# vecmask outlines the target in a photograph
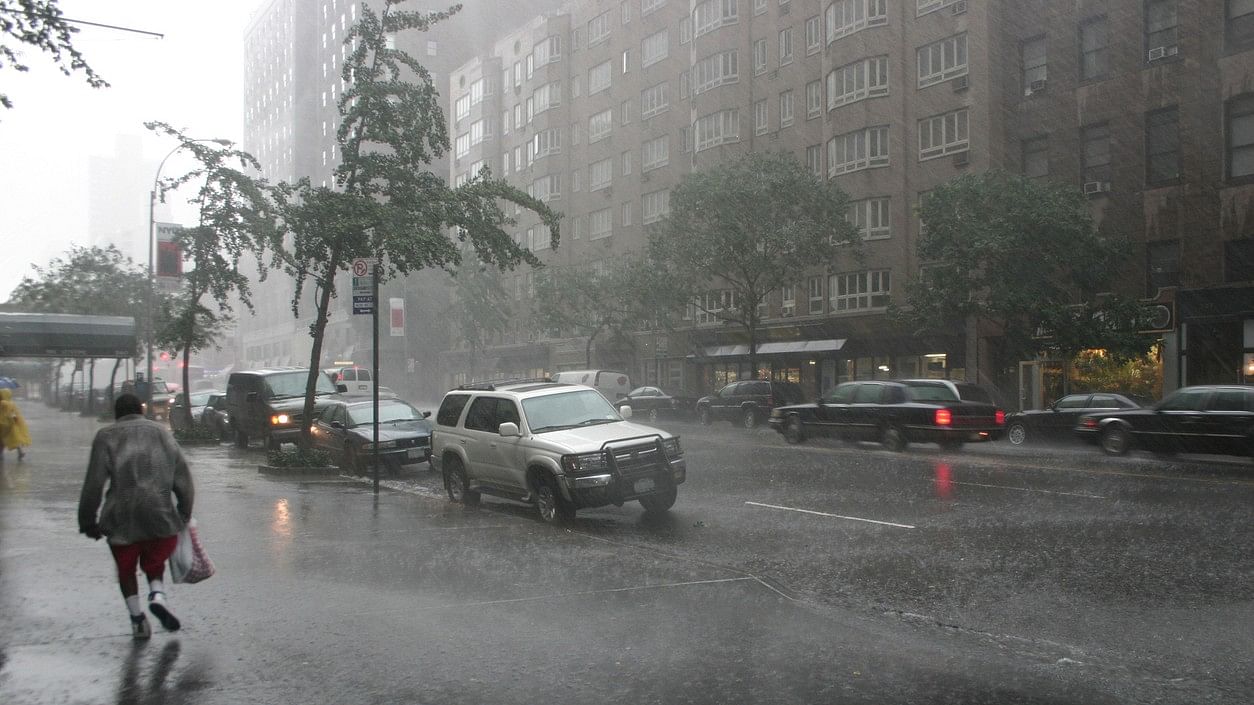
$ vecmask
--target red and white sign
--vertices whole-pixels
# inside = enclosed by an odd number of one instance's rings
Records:
[[[390,298],[390,333],[391,337],[405,337],[405,311],[403,298]]]

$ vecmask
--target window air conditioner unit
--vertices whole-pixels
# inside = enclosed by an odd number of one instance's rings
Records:
[[[1031,82],[1028,90],[1028,94],[1044,91],[1047,86],[1047,79],[1039,79]]]
[[[954,166],[959,167],[964,167],[969,165],[969,152],[964,151],[954,155],[953,162]]]
[[[953,89],[955,92],[959,92],[968,89],[969,85],[969,77],[964,75],[954,79],[952,82]]]
[[[795,307],[789,306],[781,309],[781,317],[791,317],[795,315]]]
[[[778,69],[771,71],[768,76],[769,80],[774,80],[778,79],[779,75]]]
[[[967,10],[967,2],[964,0],[960,0],[954,3],[951,8],[951,14],[956,15],[964,14]]]
[[[1169,56],[1174,56],[1178,54],[1178,47],[1174,45],[1170,46],[1158,47],[1149,50],[1148,53],[1147,60],[1151,62],[1165,58]]]
[[[1092,181],[1083,183],[1083,191],[1085,195],[1090,195],[1109,192],[1111,190],[1111,186],[1110,182],[1098,181]]]

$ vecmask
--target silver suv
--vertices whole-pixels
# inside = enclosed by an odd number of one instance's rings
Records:
[[[437,413],[432,437],[433,459],[441,471],[450,501],[472,505],[478,503],[481,492],[536,505],[544,522],[556,522],[572,518],[578,509],[639,500],[647,512],[665,512],[676,502],[677,486],[685,481],[686,465],[678,437],[661,430],[630,422],[630,407],[616,411],[601,393],[587,386],[538,381],[492,383],[464,386],[447,393]]]

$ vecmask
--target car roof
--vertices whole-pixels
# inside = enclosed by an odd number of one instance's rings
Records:
[[[585,390],[596,391],[595,388],[585,385],[569,383],[547,382],[517,382],[513,383],[503,383],[499,385],[488,385],[492,388],[461,388],[450,390],[449,394],[466,394],[471,395],[494,394],[503,394],[520,397],[536,397],[572,391],[580,391]]]

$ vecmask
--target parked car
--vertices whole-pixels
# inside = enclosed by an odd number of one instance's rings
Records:
[[[748,380],[729,383],[712,395],[703,397],[696,402],[696,413],[701,424],[708,425],[717,420],[731,421],[747,429],[756,428],[770,417],[773,409],[782,405],[802,403],[806,397],[800,386],[794,383],[763,380]]]
[[[641,416],[651,422],[655,422],[661,417],[678,417],[692,413],[696,403],[692,398],[684,397],[676,397],[668,394],[659,387],[646,386],[637,388],[631,391],[617,402],[631,407],[635,416]]]
[[[145,414],[150,406],[153,419],[158,420],[166,420],[169,416],[170,407],[173,403],[174,395],[173,389],[162,378],[155,378],[151,388],[143,381],[127,380],[120,383],[119,394],[125,393],[136,394],[144,403]],[[151,391],[151,399],[147,398]]]
[[[912,442],[937,443],[946,449],[956,449],[968,442],[984,442],[1000,438],[1005,431],[1005,413],[993,404],[985,391],[973,385],[945,380],[851,381],[838,385],[814,403],[777,407],[770,416],[770,425],[791,443],[799,443],[812,436],[828,436],[851,442],[878,441],[891,451],[902,451]]]
[[[309,370],[296,368],[282,368],[234,372],[228,377],[226,405],[237,447],[247,447],[250,438],[263,438],[267,449],[276,449],[284,442],[294,442],[299,438],[304,404],[304,398]],[[335,394],[336,390],[324,374],[316,374],[315,379],[315,416],[331,401],[330,396]]]
[[[1064,396],[1045,409],[1022,411],[1008,415],[1006,421],[1006,438],[1014,445],[1047,440],[1074,440],[1073,430],[1081,416],[1115,410],[1139,408],[1139,404],[1124,395],[1103,392],[1071,394]]]
[[[1082,416],[1074,431],[1080,439],[1090,443],[1098,443],[1105,452],[1112,455],[1122,455],[1136,448],[1163,453],[1187,452],[1249,455],[1254,452],[1254,386],[1195,386],[1178,389],[1151,408],[1126,409]]]
[[[373,401],[357,398],[330,401],[323,409],[312,428],[315,447],[325,450],[338,460],[340,467],[348,472],[361,474],[369,467],[373,454],[375,419]],[[403,465],[430,461],[432,424],[427,420],[431,412],[422,412],[400,399],[380,400],[378,417],[379,457],[395,475]]]
[[[333,384],[340,392],[355,395],[372,395],[374,387],[373,377],[370,369],[354,366],[330,368],[323,370]]]
[[[206,390],[191,393],[189,400],[187,395],[181,393],[177,394],[170,408],[170,419],[171,427],[175,429],[185,429],[202,426],[200,421],[210,397],[215,394],[222,394],[220,390]]]
[[[193,418],[200,427],[217,434],[221,440],[228,440],[232,437],[233,433],[226,404],[226,392],[215,392],[210,394],[206,404],[198,417]]]
[[[469,385],[448,392],[440,405],[433,434],[433,458],[441,470],[448,495],[452,502],[477,504],[482,492],[536,505],[544,522],[556,522],[573,517],[577,509],[637,501],[650,513],[668,511],[677,498],[677,487],[686,480],[686,466],[679,437],[665,431],[631,422],[631,407],[616,410],[599,391],[584,385],[529,381]]]
[[[576,370],[557,372],[551,375],[551,381],[590,386],[598,390],[610,401],[614,402],[626,395],[631,388],[630,378],[626,373],[614,370],[593,369],[595,370]]]

